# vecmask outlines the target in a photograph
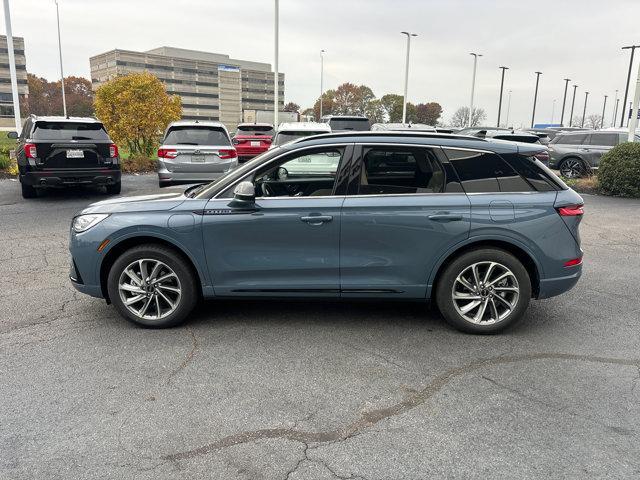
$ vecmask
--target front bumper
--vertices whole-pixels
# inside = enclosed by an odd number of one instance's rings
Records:
[[[84,170],[72,169],[60,169],[41,171],[28,171],[20,175],[20,182],[23,184],[36,187],[60,187],[76,185],[110,185],[115,184],[121,181],[121,173],[120,169],[108,169],[88,169]]]

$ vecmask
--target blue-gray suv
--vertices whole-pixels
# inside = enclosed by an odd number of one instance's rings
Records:
[[[211,183],[188,188],[183,194],[167,194],[106,200],[87,207],[73,218],[71,233],[71,280],[78,291],[110,301],[125,318],[145,327],[168,327],[184,322],[200,298],[244,297],[365,298],[423,301],[434,300],[447,322],[463,332],[494,333],[521,318],[531,298],[548,298],[572,289],[581,275],[582,254],[578,229],[583,213],[583,200],[535,157],[544,146],[435,133],[355,132],[308,137],[270,150]]]

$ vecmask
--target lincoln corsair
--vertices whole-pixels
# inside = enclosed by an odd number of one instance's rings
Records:
[[[583,200],[537,159],[541,145],[432,133],[378,132],[329,133],[305,138],[272,149],[210,183],[188,188],[182,193],[111,199],[92,204],[73,218],[71,230],[71,281],[77,290],[110,301],[125,319],[147,327],[169,327],[185,321],[200,298],[257,297],[269,298],[284,297],[434,301],[448,323],[465,332],[494,333],[522,318],[531,298],[544,299],[572,289],[581,275],[582,253],[578,228],[583,214]]]

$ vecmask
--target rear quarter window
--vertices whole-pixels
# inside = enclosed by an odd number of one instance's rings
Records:
[[[505,161],[517,172],[537,191],[553,191],[562,189],[561,185],[556,183],[555,180],[548,175],[548,171],[541,162],[534,157],[528,157],[518,154],[504,155]]]
[[[109,136],[101,123],[56,122],[38,121],[35,124],[32,136],[34,140],[48,140],[52,141],[63,140],[92,140],[109,141]]]

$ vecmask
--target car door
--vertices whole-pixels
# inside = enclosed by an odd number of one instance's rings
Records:
[[[601,132],[596,133],[592,133],[588,141],[588,145],[589,153],[587,157],[587,161],[591,167],[598,167],[602,155],[618,144],[619,138],[619,134],[616,132]]]
[[[360,297],[373,295],[391,298],[424,298],[427,293],[428,279],[440,257],[450,248],[468,237],[470,225],[470,204],[440,148],[415,145],[388,145],[364,144],[356,147],[349,189],[343,205],[340,241],[341,297]]]
[[[276,157],[263,166],[257,168],[235,183],[248,180],[254,182],[256,190],[255,208],[250,211],[235,210],[229,206],[233,185],[217,198],[209,200],[203,215],[203,243],[215,294],[219,296],[247,295],[252,296],[339,296],[339,248],[340,216],[344,194],[335,194],[336,179],[341,163],[351,155],[352,147],[347,145],[334,145],[325,147],[305,148]]]

